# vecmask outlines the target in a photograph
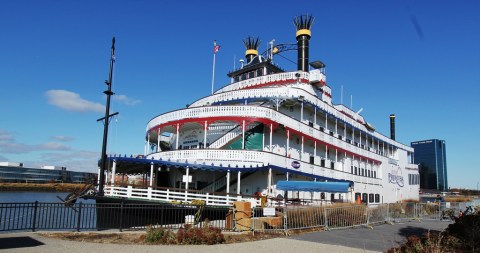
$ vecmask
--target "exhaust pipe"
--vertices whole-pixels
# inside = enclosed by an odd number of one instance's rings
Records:
[[[302,15],[297,17],[293,20],[297,30],[296,35],[297,44],[298,58],[297,70],[306,72],[308,71],[309,51],[309,41],[311,37],[311,33],[310,29],[314,21],[314,17],[310,15]]]
[[[392,114],[390,116],[390,138],[393,140],[395,140],[395,116],[396,115]]]

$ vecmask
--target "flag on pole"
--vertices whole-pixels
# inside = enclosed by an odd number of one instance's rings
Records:
[[[215,54],[219,51],[220,47],[220,46],[216,44],[216,40],[214,40],[214,54]]]

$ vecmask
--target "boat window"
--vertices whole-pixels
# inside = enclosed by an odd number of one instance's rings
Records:
[[[247,74],[245,73],[241,75],[241,80],[246,80],[247,78]]]
[[[368,203],[368,199],[366,198],[368,198],[368,194],[367,193],[363,193],[362,196],[362,203]]]
[[[238,82],[239,80],[239,76],[235,76],[234,78],[234,82]]]
[[[378,203],[380,202],[380,195],[379,194],[375,194],[375,202]]]
[[[248,78],[254,78],[255,76],[255,72],[249,72],[248,74]]]
[[[361,193],[357,193],[359,192],[355,193],[355,201],[359,199],[360,198],[361,200]]]
[[[369,203],[373,203],[374,201],[374,194],[370,193],[372,194],[369,194]]]
[[[263,70],[262,69],[258,69],[256,72],[256,76],[258,77],[263,75]]]

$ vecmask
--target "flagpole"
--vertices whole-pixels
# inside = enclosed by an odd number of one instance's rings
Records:
[[[214,40],[214,49],[213,62],[212,77],[212,87],[211,92],[212,96],[214,92],[214,85],[215,71],[216,51],[215,53],[216,44],[216,40]]]

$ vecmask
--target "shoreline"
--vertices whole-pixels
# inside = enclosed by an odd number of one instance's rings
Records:
[[[47,183],[43,184],[35,183],[0,183],[0,192],[24,191],[41,192],[72,192],[83,187],[85,184],[63,183]]]

